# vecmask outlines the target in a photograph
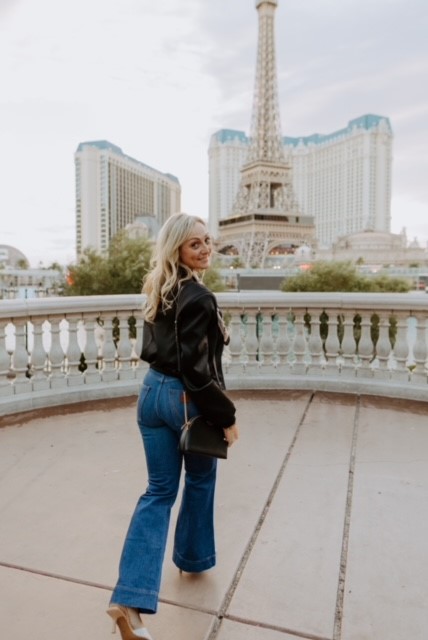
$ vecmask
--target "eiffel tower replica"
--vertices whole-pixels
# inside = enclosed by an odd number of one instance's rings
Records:
[[[315,229],[312,216],[302,215],[295,199],[292,185],[291,166],[285,159],[281,131],[276,68],[274,25],[275,11],[279,0],[256,0],[259,22],[257,65],[248,157],[241,170],[241,182],[231,216],[219,221],[219,235],[216,246],[220,252],[231,245],[237,249],[240,257],[246,267],[263,267],[270,252],[276,248],[281,253],[280,247],[288,247],[288,252],[305,243],[313,246],[315,242]]]

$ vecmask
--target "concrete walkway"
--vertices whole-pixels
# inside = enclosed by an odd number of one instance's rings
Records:
[[[156,640],[428,640],[428,404],[320,393],[271,391],[231,393],[237,403],[242,438],[219,467],[216,514],[218,566],[202,576],[181,576],[171,561],[171,545],[167,549],[159,613],[145,620]],[[109,619],[104,612],[114,583],[123,539],[136,501],[147,485],[143,452],[135,422],[135,398],[65,408],[63,412],[1,419],[0,441],[0,636],[9,640],[105,640],[111,637]]]

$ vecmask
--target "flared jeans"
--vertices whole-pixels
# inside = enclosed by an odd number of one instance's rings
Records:
[[[128,529],[120,561],[118,581],[111,598],[111,602],[138,609],[143,613],[156,613],[171,510],[177,496],[183,462],[185,473],[182,496],[174,537],[173,560],[177,567],[187,572],[201,572],[214,566],[216,559],[213,515],[217,460],[212,458],[192,455],[183,455],[178,447],[181,428],[184,421],[183,386],[180,380],[149,369],[145,377],[138,400],[137,419],[143,440],[148,473],[148,487],[138,501]],[[199,414],[197,408],[191,401],[187,405],[189,417]]]

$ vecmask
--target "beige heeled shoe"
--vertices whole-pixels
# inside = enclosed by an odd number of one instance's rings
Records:
[[[131,621],[131,613],[129,608],[119,605],[113,604],[107,609],[107,613],[113,620],[113,628],[112,633],[116,633],[116,625],[119,629],[121,634],[122,640],[153,640],[147,628],[143,626],[134,627]],[[139,618],[138,613],[135,615]]]

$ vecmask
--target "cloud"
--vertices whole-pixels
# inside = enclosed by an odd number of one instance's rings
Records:
[[[21,0],[0,0],[0,15],[5,15],[10,12],[19,5],[20,1]]]

